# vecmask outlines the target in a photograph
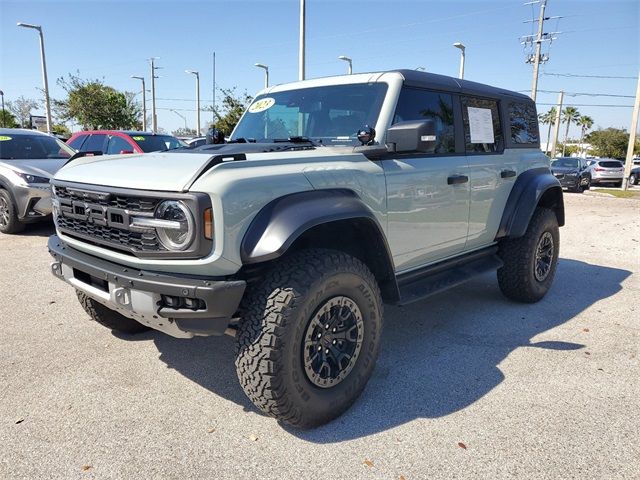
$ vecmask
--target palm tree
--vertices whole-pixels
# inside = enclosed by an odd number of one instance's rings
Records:
[[[580,144],[581,152],[583,152],[583,147],[582,143],[587,130],[588,130],[592,127],[594,122],[592,118],[588,116],[584,115],[577,118],[576,125],[581,126],[581,131]]]
[[[577,108],[569,106],[567,106],[562,113],[562,121],[566,124],[566,128],[563,146],[563,151],[562,156],[565,156],[566,145],[568,137],[569,129],[572,123],[575,123],[580,116],[580,114]]]
[[[548,130],[546,152],[544,153],[549,153],[549,146],[552,126],[555,125],[556,115],[557,117],[557,112],[556,107],[552,107],[547,113],[541,114],[538,115],[539,121],[544,125],[548,124],[549,126]]]

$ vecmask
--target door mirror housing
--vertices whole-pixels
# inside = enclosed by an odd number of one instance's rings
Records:
[[[406,121],[397,123],[393,125],[387,130],[386,141],[388,152],[401,153],[417,152],[422,153],[434,153],[436,145],[436,133],[435,122],[432,120],[420,120],[416,121]]]

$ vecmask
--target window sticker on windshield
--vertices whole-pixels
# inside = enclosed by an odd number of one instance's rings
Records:
[[[7,141],[12,139],[12,137],[8,136],[0,136],[0,141]]]
[[[259,113],[264,111],[272,107],[275,103],[275,99],[270,97],[266,97],[255,102],[248,109],[249,113]]]
[[[491,109],[471,107],[468,107],[468,113],[470,136],[470,142],[474,144],[494,144],[494,135]]]
[[[136,141],[144,141],[145,139],[145,137],[141,136],[133,136],[132,139]]]

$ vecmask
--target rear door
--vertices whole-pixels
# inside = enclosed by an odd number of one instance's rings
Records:
[[[459,109],[457,97],[450,93],[403,87],[398,102],[393,122],[432,119],[436,126],[436,143],[432,153],[394,154],[392,158],[382,161],[387,183],[388,237],[396,268],[399,272],[419,267],[459,253],[463,250],[467,236],[469,209],[469,190],[467,161],[459,141],[456,149],[456,131],[461,130],[461,119],[454,112]]]

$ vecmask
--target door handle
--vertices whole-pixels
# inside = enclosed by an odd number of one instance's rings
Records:
[[[500,175],[502,179],[503,178],[508,178],[516,176],[516,171],[508,169],[504,170],[502,170]]]
[[[469,181],[469,177],[464,175],[452,175],[447,178],[447,184],[452,185],[466,183]]]

